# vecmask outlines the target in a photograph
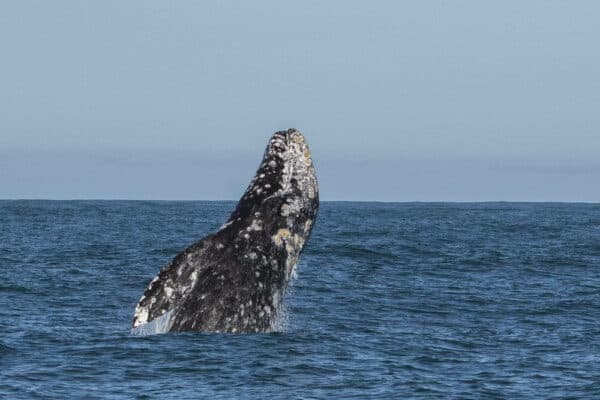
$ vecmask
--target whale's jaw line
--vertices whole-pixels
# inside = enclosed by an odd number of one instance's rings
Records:
[[[173,259],[150,284],[136,307],[132,325],[135,330],[142,331],[145,325],[168,314],[167,323],[155,324],[165,331],[260,332],[268,332],[276,329],[285,292],[301,253],[310,236],[319,207],[318,186],[311,155],[303,135],[294,129],[275,133],[270,139],[257,172],[228,220],[218,231],[193,244]]]

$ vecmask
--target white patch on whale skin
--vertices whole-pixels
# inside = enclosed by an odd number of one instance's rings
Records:
[[[288,216],[294,214],[299,214],[301,210],[301,205],[299,200],[297,199],[288,199],[288,202],[282,205],[281,208],[281,216]]]
[[[138,306],[135,311],[134,316],[135,320],[135,324],[134,326],[136,327],[147,322],[148,318],[148,309],[146,308],[142,308]]]
[[[249,231],[261,231],[262,229],[262,221],[255,219],[254,219],[251,224],[247,229]]]
[[[272,240],[275,244],[276,246],[280,247],[284,244],[286,239],[290,237],[291,233],[288,229],[283,228],[278,230],[276,234],[272,236]]]
[[[304,231],[305,235],[308,234],[308,231],[309,233],[312,226],[313,221],[310,219],[308,219],[305,223],[304,227]]]
[[[190,279],[191,282],[188,288],[187,286],[184,291],[187,292],[191,290],[195,285],[197,281],[198,277],[198,273],[197,271],[193,271],[190,275],[189,279]]]
[[[280,293],[278,289],[275,289],[272,294],[272,302],[275,308],[277,308],[279,304],[280,300]]]
[[[229,221],[227,222],[220,227],[218,231],[220,231],[226,228],[232,224],[233,222],[234,221]]]

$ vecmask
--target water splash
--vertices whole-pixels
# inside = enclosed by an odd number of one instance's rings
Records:
[[[281,301],[277,308],[276,315],[275,319],[271,322],[271,332],[288,332],[292,324],[292,314],[290,310],[285,301]],[[285,297],[289,302],[289,298],[293,296],[294,290],[294,285],[298,277],[298,263],[293,266],[292,270],[286,291]],[[304,266],[305,262],[300,262]]]
[[[138,336],[143,336],[159,334],[167,333],[170,329],[172,323],[171,318],[174,310],[171,310],[159,317],[147,323],[131,329],[131,334]]]

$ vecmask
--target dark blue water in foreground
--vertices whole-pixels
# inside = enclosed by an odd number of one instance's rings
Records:
[[[310,241],[298,268],[298,278],[286,300],[288,325],[284,331],[271,334],[173,334],[139,337],[129,335],[133,308],[151,278],[182,248],[220,226],[235,204],[230,202],[0,201],[0,398],[110,398],[171,399],[206,398],[424,398],[578,398],[600,399],[600,205],[552,204],[414,204],[324,203]]]

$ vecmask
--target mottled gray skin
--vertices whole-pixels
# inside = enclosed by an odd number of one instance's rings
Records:
[[[270,140],[256,175],[228,220],[219,231],[195,243],[174,258],[150,284],[136,307],[132,325],[135,331],[151,321],[162,321],[160,331],[267,332],[274,329],[287,286],[304,245],[308,240],[319,206],[317,182],[310,153],[303,136],[299,131],[292,129],[275,133]]]

